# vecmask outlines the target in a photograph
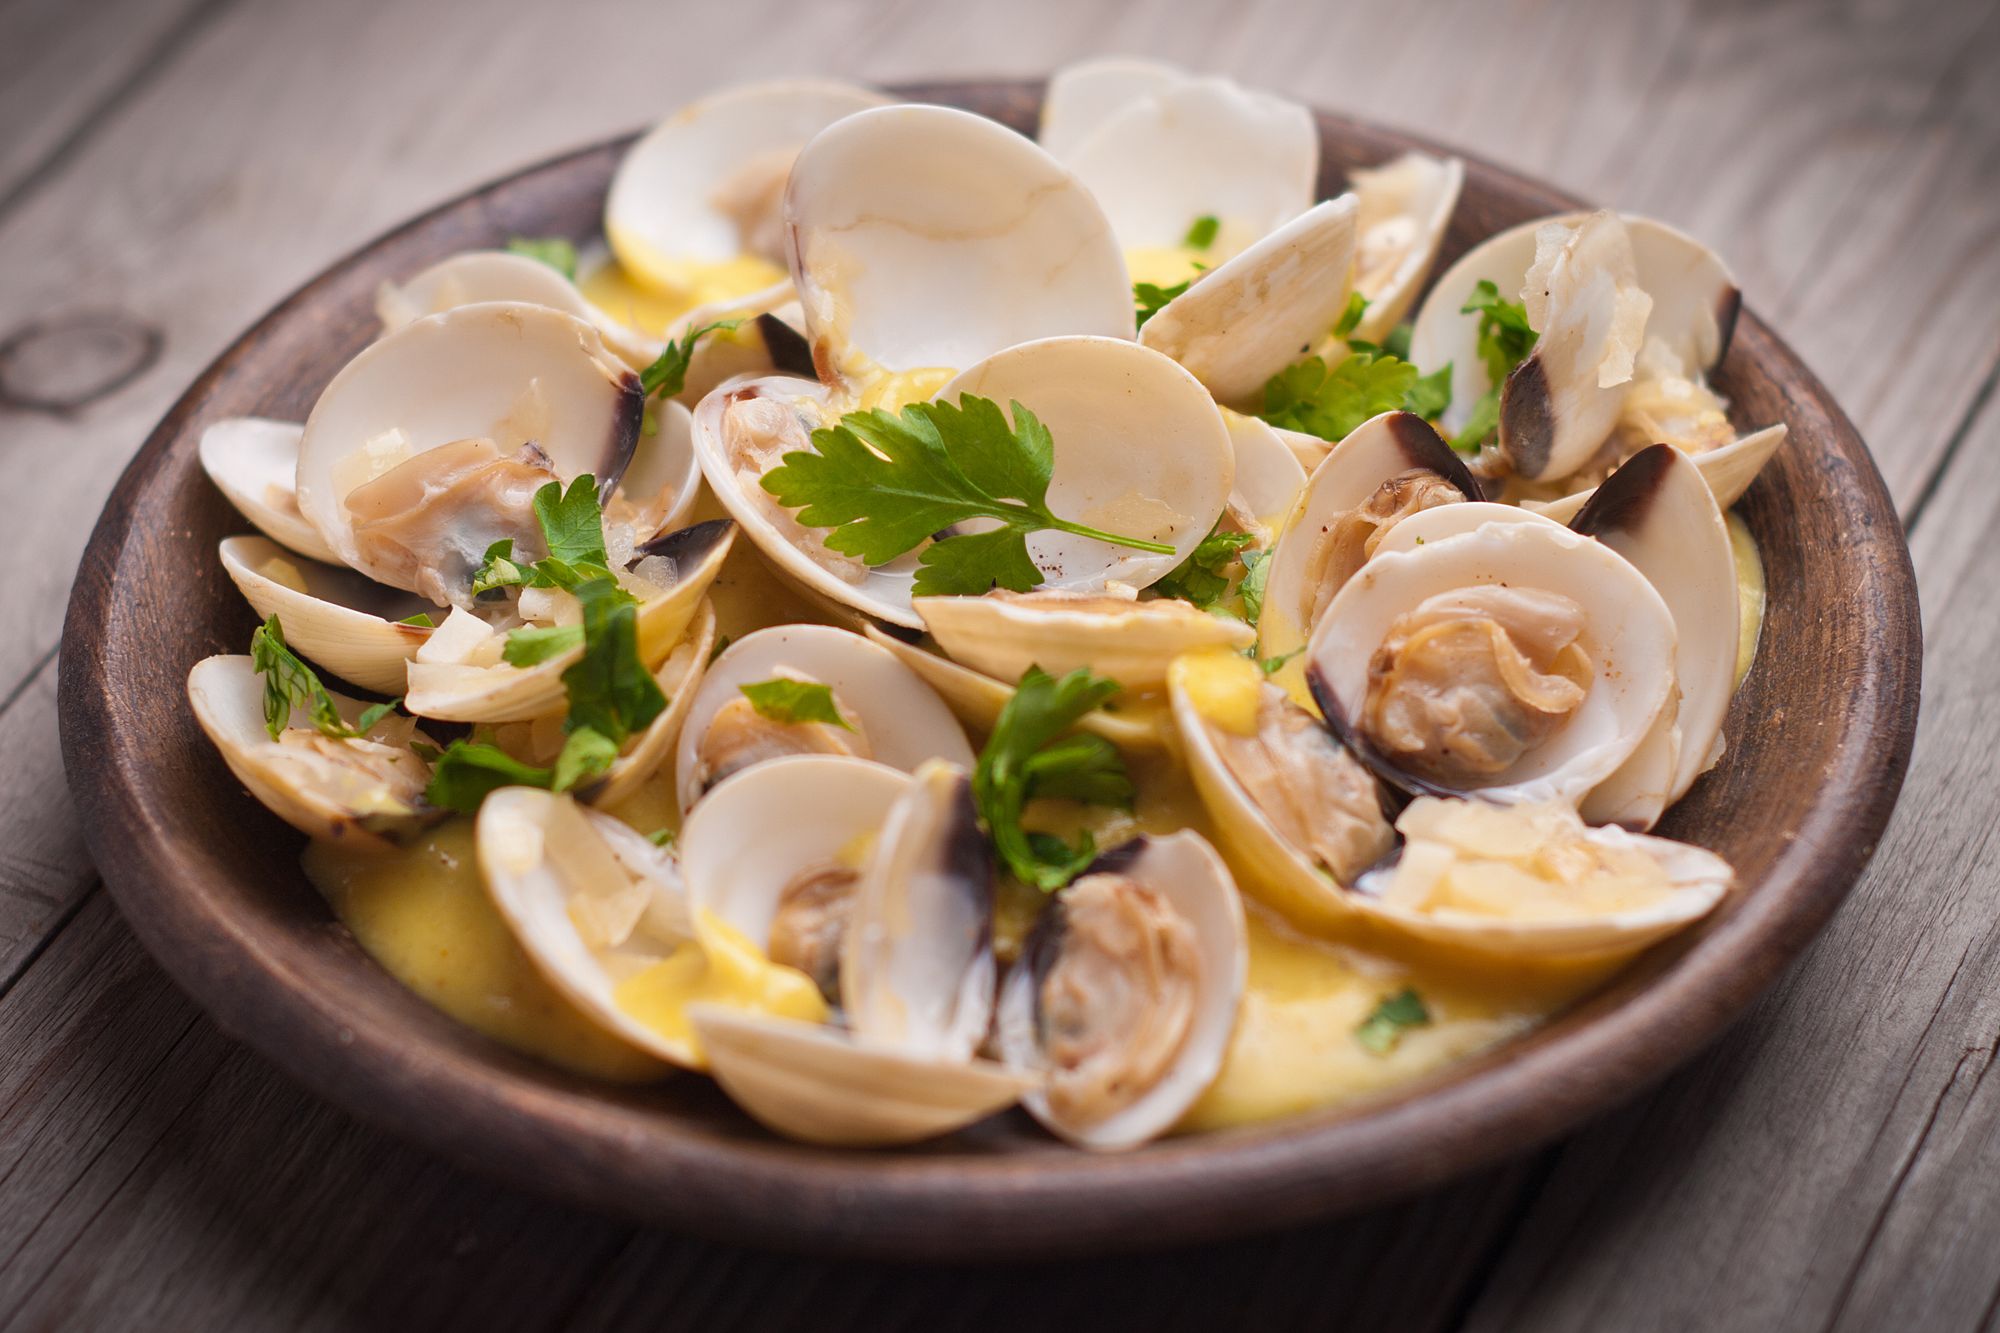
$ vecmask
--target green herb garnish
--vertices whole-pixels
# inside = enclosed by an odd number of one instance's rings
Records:
[[[1358,325],[1370,303],[1359,291],[1351,291],[1344,311],[1332,330],[1333,336],[1339,338],[1347,338]]]
[[[1163,286],[1146,282],[1134,283],[1134,298],[1136,309],[1136,323],[1140,328],[1170,302],[1187,291],[1191,285],[1192,279],[1168,286]]]
[[[400,620],[396,623],[423,628],[435,628],[435,622],[430,614],[423,612],[419,612]]]
[[[576,275],[578,257],[575,245],[566,238],[556,237],[537,238],[513,237],[505,244],[507,252],[536,260],[554,269],[573,282]]]
[[[1120,686],[1080,668],[1057,680],[1031,667],[1002,711],[976,764],[972,781],[975,803],[1006,869],[1023,882],[1050,892],[1069,882],[1096,857],[1095,839],[1086,831],[1075,847],[1052,835],[1026,832],[1020,823],[1024,806],[1033,797],[1061,797],[1105,805],[1129,805],[1134,789],[1115,748],[1099,736],[1085,733],[1063,736],[1085,714],[1108,701]]]
[[[1185,235],[1183,243],[1186,248],[1205,251],[1211,247],[1217,238],[1220,227],[1220,219],[1214,215],[1203,215],[1195,219]]]
[[[588,728],[571,731],[553,767],[545,768],[521,762],[494,745],[475,741],[456,741],[443,751],[424,756],[435,766],[424,796],[427,802],[437,807],[474,815],[487,795],[502,787],[523,786],[563,792],[604,774],[618,755],[618,747],[610,739]]]
[[[503,660],[516,667],[530,667],[555,658],[583,644],[584,632],[580,625],[531,626],[511,631],[503,646]]]
[[[649,398],[656,397],[672,398],[684,391],[686,378],[697,345],[702,338],[712,332],[732,332],[741,321],[725,320],[704,325],[685,334],[679,339],[669,341],[658,357],[642,371],[640,379],[642,392]]]
[[[853,726],[841,715],[830,685],[780,677],[738,686],[759,716],[783,724],[822,723],[853,731]]]
[[[1407,987],[1401,991],[1383,998],[1355,1030],[1356,1038],[1364,1048],[1378,1055],[1386,1055],[1394,1048],[1406,1030],[1430,1025],[1433,1018],[1415,988]]]
[[[666,706],[666,697],[638,654],[637,601],[608,577],[585,581],[571,590],[582,605],[583,656],[561,674],[569,699],[566,729],[591,728],[619,743],[649,725]]]
[[[288,648],[278,616],[272,615],[251,636],[251,656],[254,669],[264,676],[263,712],[267,731],[274,741],[287,728],[292,711],[296,708],[306,712],[313,727],[323,735],[340,739],[355,738],[363,731],[347,724],[340,716],[337,706],[315,672]]]
[[[1245,548],[1256,540],[1251,533],[1225,533],[1212,531],[1178,567],[1152,585],[1150,591],[1159,596],[1179,598],[1206,610],[1214,610],[1228,594],[1230,580],[1226,569],[1239,560]]]
[[[793,451],[760,484],[806,526],[833,529],[824,539],[828,548],[878,567],[918,547],[934,535],[972,518],[997,520],[1002,526],[987,532],[942,537],[923,548],[913,591],[915,595],[978,594],[995,587],[1026,592],[1044,580],[1027,552],[1027,535],[1042,530],[1060,531],[1151,553],[1170,553],[1170,545],[1108,532],[1060,518],[1047,505],[1055,449],[1048,429],[1021,403],[1012,403],[1013,425],[993,401],[968,395],[955,406],[942,402],[911,403],[899,416],[882,409],[846,414],[837,426],[812,432],[816,452]]]
[[[549,558],[572,566],[589,565],[601,570],[607,569],[609,563],[602,526],[602,516],[595,479],[589,474],[582,474],[572,480],[566,493],[560,483],[551,482],[539,488],[533,499],[533,508],[546,540]]]
[[[1244,551],[1241,559],[1246,571],[1238,589],[1244,608],[1246,619],[1254,625],[1260,618],[1270,571],[1270,549]]]
[[[1498,430],[1501,393],[1506,379],[1533,350],[1539,335],[1530,327],[1523,303],[1504,301],[1495,282],[1480,280],[1460,312],[1479,315],[1476,349],[1486,371],[1490,387],[1474,405],[1464,428],[1448,442],[1460,452],[1474,453]]]

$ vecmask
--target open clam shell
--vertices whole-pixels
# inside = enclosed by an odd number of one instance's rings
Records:
[[[932,688],[964,725],[989,734],[1016,690],[1013,684],[982,673],[871,626],[863,630],[869,640],[887,650]],[[1108,712],[1101,708],[1092,710],[1078,720],[1077,729],[1101,736],[1125,751],[1158,751],[1169,743],[1158,713]]]
[[[188,693],[196,719],[232,771],[257,800],[292,827],[314,838],[383,846],[443,816],[422,802],[429,767],[410,750],[410,739],[431,743],[403,717],[383,717],[363,740],[337,740],[321,736],[302,720],[284,734],[304,743],[280,742],[267,732],[263,709],[265,683],[247,655],[220,655],[200,660],[188,674]],[[340,716],[352,727],[366,705],[329,690]]]
[[[1571,523],[1571,529],[1594,537],[1632,563],[1660,594],[1673,615],[1677,633],[1674,665],[1679,707],[1664,711],[1640,749],[1583,801],[1582,812],[1591,823],[1616,823],[1635,830],[1648,829],[1719,755],[1723,721],[1734,691],[1739,629],[1738,589],[1732,544],[1722,513],[1690,457],[1662,443],[1640,451],[1613,473]]]
[[[1101,205],[1125,250],[1168,249],[1180,246],[1192,223],[1205,216],[1218,219],[1215,259],[1225,259],[1311,207],[1318,166],[1318,133],[1310,113],[1303,106],[1269,94],[1248,90],[1220,77],[1188,77],[1129,102],[1102,120],[1063,156]]]
[[[477,816],[476,843],[482,877],[491,899],[531,961],[552,986],[598,1026],[638,1050],[683,1068],[702,1068],[700,1049],[685,1033],[644,1022],[618,1001],[621,982],[690,945],[687,898],[670,856],[616,820],[577,804],[572,798],[532,788],[510,787],[488,794]]]
[[[1315,623],[1315,608],[1323,609],[1384,530],[1390,531],[1407,506],[1479,498],[1479,487],[1462,460],[1419,415],[1398,410],[1369,419],[1332,448],[1311,473],[1274,546],[1257,628],[1260,651],[1267,657],[1280,657],[1304,647]],[[1361,518],[1379,494],[1381,514],[1364,522]]]
[[[260,537],[231,537],[220,542],[219,554],[224,570],[261,618],[278,617],[289,647],[327,671],[366,690],[393,696],[404,692],[407,664],[431,637],[432,628],[403,622],[411,615],[433,609],[419,597],[386,588],[350,570],[305,560]]]
[[[926,684],[890,651],[851,631],[823,625],[795,624],[762,629],[735,641],[714,660],[694,694],[676,751],[677,793],[682,811],[692,808],[708,789],[746,771],[751,765],[787,755],[838,750],[910,773],[934,758],[970,768],[974,754],[956,718]],[[844,731],[824,723],[774,723],[753,712],[741,687],[781,677],[826,685],[849,728]],[[714,773],[725,742],[713,733],[718,724],[728,729],[726,771]]]
[[[375,308],[385,336],[421,318],[468,305],[496,302],[524,303],[544,306],[590,322],[599,329],[610,349],[634,369],[641,369],[657,357],[665,344],[625,325],[587,300],[571,281],[547,263],[527,256],[504,251],[467,251],[441,260],[401,283],[384,282],[378,290]]]
[[[504,636],[461,610],[456,610],[408,664],[408,709],[421,716],[460,722],[500,722],[528,720],[561,710],[567,697],[561,675],[583,655],[581,644],[529,667],[515,667],[498,658]],[[642,601],[637,611],[639,656],[649,669],[657,669],[690,627],[734,540],[734,524],[715,519],[649,542],[647,554],[666,556],[675,565],[675,582]]]
[[[1070,1142],[1101,1151],[1130,1148],[1166,1132],[1215,1078],[1230,1040],[1248,966],[1241,901],[1222,859],[1200,835],[1186,830],[1166,837],[1142,838],[1110,850],[1045,909],[1001,991],[996,1043],[1010,1065],[1044,1074],[1051,1081],[1026,1093],[1022,1103],[1048,1128]],[[1119,967],[1121,959],[1101,957],[1092,920],[1105,912],[1124,917],[1144,943],[1131,946],[1167,968],[1110,980],[1100,970]],[[1178,1034],[1157,1029],[1177,1011],[1182,1015]],[[1124,1038],[1144,1039],[1150,1051],[1119,1047]],[[1065,1052],[1051,1052],[1048,1040],[1060,1030]]]
[[[312,560],[337,565],[342,561],[299,510],[296,489],[298,457],[303,425],[260,418],[230,418],[215,423],[204,430],[198,447],[202,468],[241,514],[273,541]]]
[[[1227,510],[1240,530],[1258,535],[1259,543],[1266,546],[1285,521],[1305,486],[1308,472],[1280,431],[1256,417],[1225,410],[1224,419],[1230,437],[1235,465],[1233,484]]]
[[[1163,687],[1170,664],[1181,653],[1212,647],[1244,649],[1256,640],[1254,629],[1239,620],[1217,615],[1176,599],[1135,600],[1108,595],[1044,591],[1021,594],[995,592],[976,597],[920,597],[913,603],[931,634],[949,658],[1000,681],[1017,681],[1033,666],[1058,677],[1081,668],[1112,679],[1129,692]]]
[[[861,112],[827,128],[799,153],[786,188],[785,213],[792,237],[791,268],[821,378],[852,394],[880,375],[964,368],[1017,344],[1061,334],[1097,334],[1130,340],[1135,318],[1125,264],[1099,205],[1075,176],[1033,142],[982,116],[935,106],[892,106]]]
[[[1348,186],[1358,199],[1358,239],[1353,287],[1369,302],[1351,337],[1379,344],[1400,324],[1420,292],[1441,245],[1463,185],[1464,165],[1458,158],[1439,159],[1412,151],[1379,166],[1351,171]]]
[[[792,79],[735,86],[681,108],[650,130],[624,153],[607,195],[604,217],[606,236],[621,266],[652,288],[671,291],[687,283],[690,266],[727,264],[749,254],[781,269],[784,263],[780,197],[790,164],[804,145],[826,127],[854,113],[886,104],[889,99],[869,89],[831,80]],[[775,301],[762,289],[749,298],[762,310],[782,301],[783,280]],[[711,318],[729,312],[713,308],[702,313]]]
[[[1684,928],[1716,908],[1734,880],[1728,863],[1700,848],[1615,827],[1590,828],[1565,805],[1497,807],[1484,802],[1417,798],[1397,820],[1406,840],[1395,862],[1363,875],[1357,900],[1376,921],[1430,942],[1503,960],[1625,957]]]
[[[416,590],[424,578],[434,578],[453,593],[453,600],[469,599],[470,574],[500,531],[487,496],[467,496],[464,505],[434,516],[421,551],[358,540],[349,495],[438,447],[485,439],[504,457],[532,445],[539,462],[521,471],[543,470],[563,482],[588,472],[607,497],[624,473],[639,439],[643,402],[637,375],[610,354],[593,324],[544,306],[488,302],[422,318],[381,339],[352,359],[323,391],[306,424],[299,457],[298,500],[301,511],[344,562],[381,582]],[[441,502],[412,480],[423,506]]]
[[[1187,290],[1152,315],[1139,332],[1140,343],[1168,355],[1191,371],[1219,402],[1241,406],[1253,402],[1271,378],[1318,341],[1338,319],[1347,300],[1357,233],[1357,200],[1345,194],[1299,213],[1209,270],[1198,275]]]
[[[1065,159],[1086,137],[1123,108],[1188,79],[1189,75],[1174,66],[1142,58],[1115,56],[1090,59],[1065,66],[1051,75],[1042,104],[1037,141],[1059,160]]]
[[[1470,790],[1494,802],[1558,800],[1574,804],[1626,762],[1667,704],[1673,687],[1674,621],[1663,599],[1631,564],[1602,544],[1545,522],[1496,522],[1411,549],[1377,553],[1344,585],[1323,614],[1307,648],[1309,686],[1330,726],[1384,780],[1413,793],[1457,795]],[[1516,681],[1507,664],[1535,634],[1562,637],[1553,665],[1536,671],[1573,671],[1558,710],[1539,720]],[[1448,621],[1486,637],[1494,657],[1459,655],[1443,626]],[[1376,741],[1381,718],[1390,718],[1414,750],[1391,756]],[[1496,600],[1534,602],[1525,613],[1480,608]],[[1547,618],[1542,624],[1512,622],[1520,614]],[[1397,688],[1378,699],[1375,690],[1387,682]]]
[[[1747,491],[1764,465],[1783,443],[1788,433],[1788,427],[1782,423],[1754,431],[1725,446],[1688,455],[1720,508],[1727,510]],[[1593,496],[1595,487],[1546,503],[1529,502],[1537,511],[1558,522],[1567,523],[1580,513]]]

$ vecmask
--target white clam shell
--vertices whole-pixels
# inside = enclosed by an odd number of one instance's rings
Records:
[[[1222,258],[1235,249],[1269,233],[1310,208],[1319,164],[1318,133],[1310,112],[1296,102],[1243,88],[1218,76],[1182,80],[1129,103],[1105,118],[1064,156],[1097,198],[1123,246],[1129,249],[1178,247],[1195,219],[1212,215],[1221,221]]]
[[[641,537],[683,526],[700,492],[701,472],[693,447],[693,412],[678,401],[656,403],[657,428],[651,435],[641,435],[618,488],[645,521]]]
[[[982,116],[935,106],[894,106],[858,113],[826,129],[799,154],[786,191],[786,214],[793,235],[792,272],[821,374],[851,386],[879,371],[966,367],[1016,344],[1060,334],[1096,334],[1128,339],[1134,335],[1134,310],[1123,258],[1096,200],[1070,172],[1031,141]]]
[[[1384,482],[1412,468],[1426,468],[1455,483],[1467,496],[1477,496],[1476,484],[1462,462],[1427,423],[1410,412],[1383,413],[1363,423],[1331,449],[1312,470],[1273,547],[1258,628],[1260,651],[1265,657],[1280,657],[1304,646],[1313,628],[1307,608],[1318,591],[1309,577],[1316,543],[1335,520],[1365,502]]]
[[[1740,498],[1787,437],[1788,429],[1783,423],[1745,434],[1729,445],[1688,455],[1710,490],[1720,508],[1726,510]],[[1594,488],[1535,506],[1537,511],[1557,521],[1566,523],[1581,511],[1594,493]]]
[[[965,725],[989,734],[1014,693],[1014,686],[897,638],[871,625],[863,629],[869,640],[889,651],[929,685]],[[1076,729],[1101,736],[1123,750],[1152,752],[1162,749],[1168,742],[1157,715],[1094,709],[1078,720]]]
[[[623,155],[606,198],[604,229],[620,264],[643,279],[667,285],[674,274],[654,271],[654,256],[719,263],[736,258],[747,249],[738,221],[717,203],[717,191],[746,164],[796,152],[823,129],[848,115],[886,104],[889,99],[869,89],[837,81],[800,79],[738,85],[697,101],[673,113],[634,143]]]
[[[1111,56],[1080,61],[1061,68],[1051,76],[1043,99],[1037,139],[1052,155],[1065,160],[1073,150],[1108,119],[1127,106],[1187,80],[1192,76],[1173,66],[1141,57]]]
[[[1635,453],[1596,493],[1596,499],[1571,525],[1578,531],[1593,536],[1632,563],[1658,591],[1674,616],[1677,633],[1675,676],[1679,691],[1679,709],[1663,713],[1645,742],[1619,770],[1590,793],[1581,807],[1586,820],[1644,830],[1692,785],[1713,755],[1734,688],[1739,631],[1738,589],[1732,543],[1721,511],[1690,458],[1664,444]]]
[[[1138,340],[1184,364],[1220,402],[1241,405],[1255,401],[1270,378],[1315,344],[1338,319],[1347,300],[1356,235],[1357,200],[1350,194],[1307,209],[1195,279],[1189,289],[1162,307],[1141,327]]]
[[[258,536],[224,538],[218,552],[225,572],[262,619],[278,615],[289,648],[328,672],[366,690],[393,696],[404,692],[406,664],[431,636],[432,629],[397,622],[410,614],[434,611],[424,599],[390,590],[348,569],[307,561]],[[277,576],[284,572],[295,576],[306,585],[303,592]]]
[[[264,681],[248,655],[218,655],[199,661],[189,672],[187,688],[195,718],[231,770],[257,800],[292,827],[314,838],[387,847],[390,832],[418,827],[435,817],[429,810],[381,800],[364,809],[353,803],[356,792],[327,758],[275,742],[266,729],[263,711]],[[367,705],[342,694],[328,691],[344,720],[353,725]],[[414,738],[430,743],[419,731]]]
[[[592,838],[603,840],[601,865],[618,855],[611,840],[629,833],[615,820],[574,804],[569,797],[533,788],[509,787],[490,793],[482,803],[477,817],[476,844],[482,877],[490,898],[532,963],[556,990],[601,1028],[639,1050],[678,1066],[699,1069],[703,1063],[698,1050],[637,1020],[616,1002],[618,979],[665,955],[668,945],[659,940],[635,938],[603,951],[586,942],[576,923],[570,903],[580,893],[602,893],[605,885],[573,883],[571,867],[586,863],[582,857],[549,858],[549,843]],[[674,903],[674,916],[685,915],[685,903]]]
[[[341,564],[340,558],[298,509],[296,487],[298,457],[303,425],[261,418],[230,418],[215,423],[203,430],[198,453],[205,472],[236,508],[262,533],[300,555],[328,564]]]
[[[859,1039],[827,1026],[767,1019],[706,1005],[689,1010],[717,1081],[738,1105],[773,1132],[804,1142],[847,1147],[892,1146],[937,1137],[1006,1109],[1034,1084],[1031,1077],[988,1060],[944,1063]]]
[[[367,566],[356,543],[345,497],[371,476],[370,448],[391,447],[381,469],[438,446],[469,438],[486,437],[508,452],[531,440],[545,452],[563,480],[589,472],[606,493],[623,473],[636,445],[643,407],[637,376],[609,353],[593,324],[539,305],[500,302],[465,306],[417,320],[366,348],[339,372],[322,393],[306,423],[299,456],[298,501],[301,511],[344,562],[379,580],[384,572]]]
[[[1377,167],[1351,171],[1348,185],[1359,200],[1358,226],[1362,251],[1392,234],[1403,248],[1393,267],[1364,293],[1370,302],[1350,337],[1379,344],[1399,325],[1421,291],[1444,238],[1463,186],[1464,164],[1457,158],[1438,159],[1413,151]]]
[[[406,707],[419,716],[462,722],[497,722],[530,720],[563,709],[567,693],[561,675],[583,655],[581,645],[534,665],[520,668],[502,662],[486,666],[416,657],[408,664]],[[637,614],[640,658],[651,669],[657,670],[696,619],[703,600],[734,540],[734,525],[720,520],[686,529],[688,545],[678,554],[679,577],[671,588],[640,603]]]
[[[732,643],[711,664],[691,700],[688,718],[679,738],[676,761],[677,795],[683,812],[702,798],[696,759],[702,738],[716,713],[739,694],[742,686],[786,675],[802,676],[831,687],[838,707],[861,729],[874,761],[909,773],[933,758],[970,768],[974,755],[964,732],[950,710],[913,671],[886,649],[848,630],[823,625],[793,624],[758,630]],[[725,785],[750,770],[741,770],[717,785]]]
[[[998,594],[978,597],[922,597],[913,602],[929,631],[950,658],[983,674],[1005,682],[1017,682],[1032,666],[1058,677],[1081,668],[1112,679],[1127,691],[1147,691],[1164,685],[1171,662],[1182,653],[1215,646],[1241,650],[1256,640],[1253,628],[1237,619],[1216,615],[1175,599],[1120,602],[1100,598],[1081,605],[1060,597],[1012,597]]]
[[[1045,1126],[1071,1143],[1097,1150],[1128,1149],[1166,1132],[1216,1077],[1232,1035],[1247,973],[1247,948],[1242,904],[1237,889],[1219,855],[1199,834],[1185,830],[1168,836],[1143,839],[1108,853],[1104,863],[1165,899],[1193,927],[1201,964],[1194,1021],[1171,1067],[1160,1081],[1114,1114],[1094,1123],[1073,1123],[1057,1114],[1039,1089],[1028,1092],[1022,1102]],[[997,1045],[1009,1064],[1029,1070],[1039,1067],[1037,968],[1018,964],[1003,983],[997,1025]]]
[[[544,306],[596,324],[611,349],[630,366],[641,369],[657,357],[665,344],[626,326],[588,301],[571,281],[548,264],[527,256],[504,251],[467,251],[441,260],[401,283],[384,282],[378,289],[375,306],[384,334],[392,333],[417,319],[467,305],[495,302],[514,302]]]
[[[1592,678],[1582,703],[1564,724],[1478,793],[1495,802],[1559,800],[1575,804],[1626,761],[1657,719],[1673,688],[1674,621],[1667,605],[1634,567],[1602,544],[1541,521],[1497,522],[1407,550],[1378,552],[1343,586],[1320,620],[1307,649],[1314,693],[1329,721],[1344,737],[1353,734],[1367,691],[1369,661],[1396,619],[1430,597],[1463,588],[1495,584],[1555,592],[1575,602],[1585,614],[1584,646],[1591,658]],[[1397,785],[1424,786],[1363,746],[1356,753]]]
[[[1294,450],[1279,431],[1257,417],[1225,410],[1224,419],[1230,437],[1235,465],[1235,476],[1228,507],[1244,530],[1256,533],[1267,544],[1272,533],[1281,526],[1306,485],[1307,473]]]

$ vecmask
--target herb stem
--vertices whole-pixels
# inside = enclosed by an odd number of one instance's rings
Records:
[[[1112,533],[1085,525],[1058,518],[1049,526],[1054,530],[1106,542],[1110,544],[1154,554],[1172,554],[1176,548],[1171,545]]]

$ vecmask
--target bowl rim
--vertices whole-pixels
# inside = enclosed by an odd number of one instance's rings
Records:
[[[301,285],[221,353],[171,408],[119,478],[81,560],[61,643],[59,712],[65,765],[93,860],[141,942],[224,1029],[357,1118],[493,1177],[599,1209],[759,1246],[883,1257],[993,1259],[1146,1248],[1275,1228],[1380,1202],[1528,1150],[1659,1079],[1719,1033],[1813,937],[1861,873],[1892,810],[1915,736],[1922,648],[1914,575],[1895,509],[1862,441],[1821,383],[1752,311],[1741,312],[1732,355],[1752,358],[1820,417],[1814,432],[1845,472],[1841,495],[1891,555],[1873,567],[1878,630],[1852,697],[1839,765],[1821,776],[1816,799],[1753,893],[1686,950],[1608,1004],[1601,991],[1527,1041],[1514,1040],[1375,1101],[1155,1143],[1136,1153],[835,1152],[687,1124],[599,1085],[580,1086],[496,1045],[475,1058],[417,1033],[354,1022],[339,979],[173,873],[175,838],[117,757],[137,744],[106,667],[118,570],[148,498],[171,486],[194,453],[192,422],[273,327],[302,316],[331,284],[398,240],[442,225],[506,191],[605,163],[634,136],[626,135],[552,157],[465,192],[371,239]],[[1387,154],[1414,148],[1464,159],[1468,191],[1498,188],[1544,212],[1581,206],[1570,195],[1446,145],[1320,111],[1321,131]],[[972,80],[896,87],[912,100],[1039,102],[1040,81]]]

